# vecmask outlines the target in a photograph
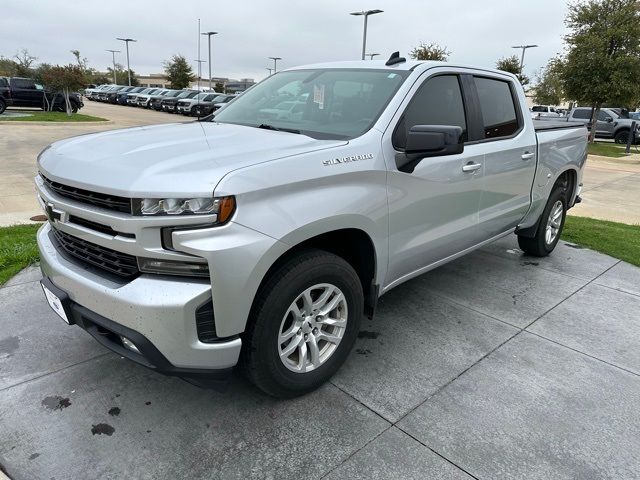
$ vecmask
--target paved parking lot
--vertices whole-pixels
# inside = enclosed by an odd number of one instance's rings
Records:
[[[270,399],[237,377],[223,393],[199,389],[178,379],[162,377],[106,351],[80,329],[66,326],[50,311],[37,284],[38,270],[28,269],[0,290],[0,461],[13,479],[315,478],[562,479],[640,478],[640,269],[601,254],[561,244],[549,259],[523,257],[512,236],[401,286],[383,297],[375,320],[365,320],[352,356],[331,382],[312,394],[290,401]]]

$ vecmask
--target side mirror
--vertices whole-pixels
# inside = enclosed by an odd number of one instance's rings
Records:
[[[414,125],[408,133],[404,154],[396,156],[396,162],[397,168],[401,171],[408,173],[412,173],[416,165],[423,159],[427,157],[450,155],[459,154],[463,152],[464,148],[462,127],[456,126],[429,125]]]
[[[609,116],[605,117],[605,122],[610,123],[614,122],[613,121],[613,118]]]

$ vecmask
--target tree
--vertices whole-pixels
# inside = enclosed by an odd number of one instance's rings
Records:
[[[224,83],[220,82],[216,82],[214,87],[216,92],[221,93],[225,93],[225,88]]]
[[[17,76],[18,64],[14,61],[10,59],[0,56],[0,76]]]
[[[128,84],[128,74],[126,70],[122,64],[116,63],[115,65],[116,79],[118,83],[123,84]],[[107,67],[108,80],[100,83],[108,83],[112,82],[114,77],[113,72],[113,67]],[[131,69],[131,86],[139,86],[139,81],[134,71]]]
[[[90,69],[88,67],[88,61],[86,57],[81,57],[80,51],[78,50],[72,50],[70,51],[76,60],[77,65],[86,73],[89,73]]]
[[[31,67],[37,59],[37,57],[30,55],[27,49],[23,49],[18,51],[14,57],[16,60],[16,76],[24,76],[28,77],[32,75],[33,72]]]
[[[72,116],[72,108],[69,96],[71,92],[83,88],[87,82],[85,72],[77,65],[70,64],[65,66],[56,65],[47,67],[41,71],[40,75],[45,86],[50,90],[57,93],[61,93],[64,97],[67,115]]]
[[[557,57],[550,60],[546,67],[543,68],[537,76],[537,82],[534,91],[534,101],[539,104],[546,105],[560,105],[566,98],[563,87],[563,60]]]
[[[176,53],[169,61],[164,62],[165,73],[172,89],[183,89],[189,86],[189,84],[196,79],[191,67],[184,56]]]
[[[521,84],[524,86],[530,83],[530,79],[526,76],[521,73],[520,65],[520,61],[516,55],[512,55],[512,56],[499,59],[496,63],[496,69],[510,73],[511,73],[517,76]]]
[[[434,42],[428,44],[422,43],[417,47],[414,48],[409,54],[410,57],[416,60],[426,60],[443,61],[447,61],[448,57],[451,53],[446,47],[443,47]]]
[[[636,106],[639,100],[638,81],[640,77],[640,0],[581,0],[572,4],[565,23],[571,32],[565,37],[568,49],[562,72],[562,83],[567,96],[584,105],[592,106],[592,125],[589,141],[593,142],[595,135],[596,119],[601,106],[606,103],[621,106]]]

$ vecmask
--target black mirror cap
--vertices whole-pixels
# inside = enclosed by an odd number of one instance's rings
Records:
[[[399,170],[408,173],[412,173],[416,165],[424,158],[429,157],[451,155],[463,153],[464,147],[463,131],[461,127],[457,126],[437,125],[416,125],[411,128],[407,136],[406,145],[404,153],[396,156],[396,164]]]

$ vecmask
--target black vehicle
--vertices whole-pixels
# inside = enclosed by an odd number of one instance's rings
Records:
[[[173,113],[177,111],[177,104],[179,100],[184,99],[191,98],[201,92],[194,90],[183,90],[180,94],[174,97],[164,99],[161,103],[161,107],[162,111],[170,112]]]
[[[152,96],[149,102],[148,107],[158,111],[162,110],[162,101],[170,98],[174,98],[181,94],[184,90],[174,90],[169,92],[162,96]]]
[[[52,110],[61,111],[66,111],[65,101],[63,95],[46,91],[42,85],[36,83],[34,79],[14,77],[0,77],[0,114],[8,107],[22,107],[47,109],[47,102],[53,105]],[[71,108],[74,113],[84,106],[83,102],[78,94],[72,93],[70,97]]]
[[[104,101],[113,104],[117,103],[117,99],[119,95],[123,93],[129,92],[135,87],[125,86],[120,86],[104,93]],[[99,99],[100,101],[100,96]]]
[[[225,104],[236,98],[236,95],[221,94],[208,102],[202,102],[194,106],[192,111],[192,115],[199,117],[207,116],[214,112],[220,108]]]
[[[113,103],[116,103],[120,105],[127,105],[128,94],[132,94],[139,93],[146,89],[144,88],[146,87],[126,87],[131,89],[130,90],[117,92],[117,94],[116,101]]]

